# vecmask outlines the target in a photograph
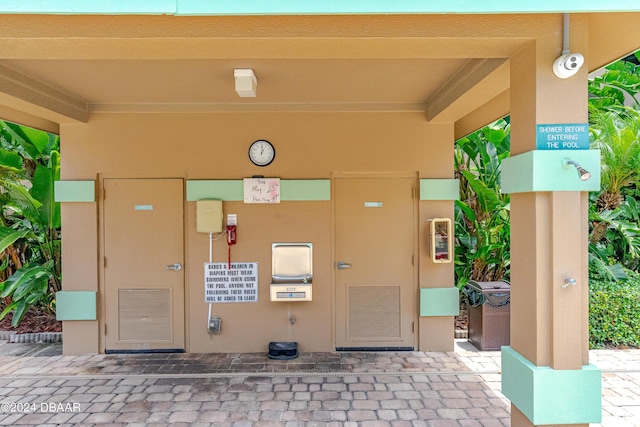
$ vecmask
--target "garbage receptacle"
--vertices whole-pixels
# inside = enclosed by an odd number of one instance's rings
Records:
[[[465,290],[468,300],[468,340],[476,347],[481,350],[499,350],[502,346],[509,345],[510,339],[510,284],[505,281],[485,282],[469,281]]]

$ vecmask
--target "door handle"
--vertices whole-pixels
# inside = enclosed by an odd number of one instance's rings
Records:
[[[338,270],[349,269],[351,268],[351,264],[340,261],[336,263],[336,266]]]
[[[166,268],[167,270],[180,271],[182,270],[182,264],[178,263],[174,263],[176,264],[168,265]]]

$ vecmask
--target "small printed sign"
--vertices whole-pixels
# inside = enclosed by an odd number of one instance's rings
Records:
[[[154,209],[153,205],[135,205],[134,208],[134,210],[139,211],[151,211]]]
[[[536,148],[539,150],[589,150],[589,123],[580,123],[578,124],[537,124]]]
[[[365,201],[364,203],[364,207],[371,208],[379,208],[383,207],[383,202],[371,202]]]
[[[280,203],[280,178],[243,178],[244,192],[244,203]]]
[[[229,263],[204,263],[204,285],[205,303],[258,302],[258,269],[257,262],[249,263],[231,263],[229,268]]]

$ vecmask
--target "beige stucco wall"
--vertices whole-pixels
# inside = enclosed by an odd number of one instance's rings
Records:
[[[422,178],[452,178],[453,125],[429,124],[420,113],[264,113],[126,114],[94,114],[88,124],[62,125],[62,179],[97,179],[99,189],[102,178],[136,178],[165,177],[191,179],[239,179],[257,174],[284,179],[330,179],[332,172],[415,172]],[[185,272],[187,352],[264,351],[269,341],[297,341],[302,351],[333,351],[332,201],[287,202],[276,205],[246,205],[241,202],[224,202],[224,213],[238,214],[238,244],[232,248],[232,261],[259,262],[259,303],[213,304],[213,312],[222,318],[222,334],[210,337],[206,330],[208,307],[204,302],[203,263],[209,259],[208,235],[195,231],[195,202],[185,202]],[[314,244],[314,290],[312,302],[278,303],[269,301],[271,242],[304,241]],[[100,305],[102,288],[100,236],[87,242],[81,233],[70,233],[65,236],[63,266],[66,286],[87,290],[98,289]],[[453,286],[453,264],[429,266],[427,218],[452,215],[452,202],[424,202],[420,203],[419,281],[416,285],[416,314],[419,286]],[[265,169],[251,165],[247,155],[249,144],[257,139],[269,139],[277,149],[276,161]],[[443,329],[428,322],[420,322],[419,340],[427,338],[438,347],[453,347],[453,325],[451,317],[438,320],[451,326]],[[66,207],[65,213],[73,212],[74,229],[99,230],[100,194],[98,190],[97,209]],[[213,260],[222,263],[228,259],[225,240],[214,241]],[[82,344],[87,350],[95,347],[95,337]],[[293,313],[298,321],[292,326],[288,319]],[[393,239],[389,239],[389,251],[393,251]]]
[[[439,264],[431,262],[429,250],[429,218],[451,218],[453,222],[454,208],[453,203],[448,201],[420,201],[420,207],[419,230],[420,248],[420,288],[442,288],[454,286],[455,281],[453,263]],[[452,316],[439,316],[435,317],[419,317],[419,351],[453,351],[453,340],[451,335],[454,329],[454,321]],[[452,162],[449,168],[453,170]],[[453,155],[451,155],[451,163],[453,160]]]
[[[95,203],[61,203],[61,217],[65,243],[62,244],[62,261],[63,291],[98,291],[98,269],[97,258],[98,238],[97,207]],[[68,354],[80,354],[95,353],[99,351],[99,324],[95,321],[63,321],[64,336],[63,343],[63,353]],[[65,337],[79,337],[80,339],[69,338]]]
[[[188,179],[238,179],[257,174],[285,179],[316,178],[328,178],[332,171],[366,172],[403,171],[418,171],[421,177],[445,177],[442,173],[452,174],[451,166],[452,132],[447,124],[429,124],[422,113],[265,113],[112,114],[93,114],[88,124],[68,124],[62,126],[61,137],[64,153],[62,160],[63,179],[77,179],[91,177],[97,172],[109,176],[147,177],[160,176],[184,177]],[[259,168],[251,164],[247,156],[249,144],[257,139],[270,139],[277,151],[276,162],[265,168]],[[440,159],[434,150],[442,147],[449,152]]]

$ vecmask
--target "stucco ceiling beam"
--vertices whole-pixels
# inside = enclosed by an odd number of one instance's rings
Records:
[[[455,122],[455,132],[454,136],[456,140],[460,139],[477,130],[495,121],[508,115],[510,111],[510,90],[505,90],[481,106],[459,120]]]
[[[8,107],[54,121],[66,120],[70,119],[82,122],[86,122],[88,118],[88,108],[87,104],[60,91],[4,66],[0,64],[0,98],[3,104]]]
[[[307,39],[318,38],[376,38],[391,39],[401,37],[430,38],[465,38],[470,40],[479,37],[495,39],[528,37],[535,38],[539,34],[541,25],[562,26],[562,14],[537,14],[533,20],[531,14],[494,15],[490,14],[475,15],[453,14],[421,15],[322,15],[195,17],[112,15],[84,15],[80,16],[64,15],[3,15],[0,30],[0,38],[65,39],[108,39],[118,37],[125,39],[147,38],[151,39],[188,38],[192,40],[211,38],[279,38],[286,37]]]
[[[48,120],[11,108],[5,106],[0,104],[0,119],[37,129],[56,134],[60,134],[59,124],[55,122]]]
[[[501,67],[508,61],[502,58],[494,58],[492,59],[471,59],[438,90],[427,100],[426,112],[428,121],[432,121],[438,119],[444,119],[443,115],[464,97],[477,88],[484,80]],[[445,120],[458,119],[465,114],[458,114],[458,117],[451,117],[447,116]],[[508,78],[504,86],[508,86]]]
[[[594,71],[610,63],[614,60],[630,54],[640,48],[640,25],[638,25],[640,18],[640,14],[636,13],[604,13],[600,14],[594,14],[589,16],[589,46],[588,51],[589,55],[588,62],[589,71]],[[624,29],[624,35],[620,34],[620,29]]]
[[[505,58],[522,49],[527,41],[519,39],[495,38],[489,39],[397,37],[316,38],[292,37],[288,38],[63,38],[0,38],[0,59],[29,60],[153,60],[224,59],[437,59],[475,58],[481,51],[484,58]]]
[[[292,111],[317,112],[420,112],[424,110],[424,103],[369,103],[347,102],[280,102],[276,103],[260,102],[250,103],[145,103],[122,103],[118,104],[102,103],[89,104],[90,113],[116,113],[149,112],[161,113],[172,112],[246,112],[275,111],[288,112]]]

